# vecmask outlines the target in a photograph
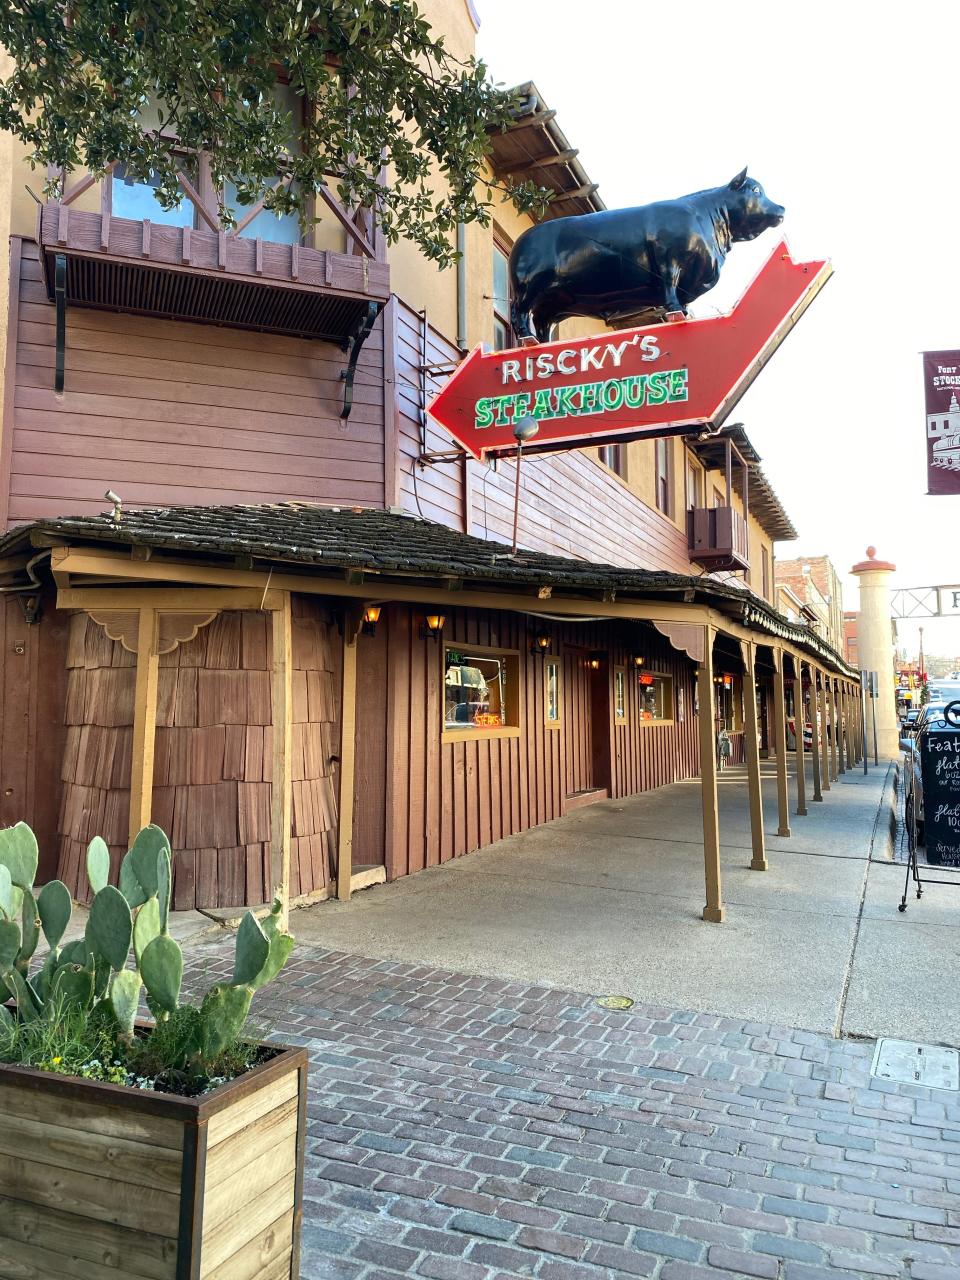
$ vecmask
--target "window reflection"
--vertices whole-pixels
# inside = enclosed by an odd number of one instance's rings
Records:
[[[496,728],[508,724],[507,708],[510,694],[508,664],[505,656],[482,656],[450,649],[446,651],[444,687],[445,703],[444,721],[446,729],[483,728]]]
[[[193,203],[185,195],[179,205],[169,209],[163,208],[157,199],[156,192],[159,182],[159,176],[152,170],[146,182],[128,173],[126,166],[117,165],[112,172],[112,212],[115,216],[137,220],[144,220],[169,225],[193,228],[196,224],[196,213]]]

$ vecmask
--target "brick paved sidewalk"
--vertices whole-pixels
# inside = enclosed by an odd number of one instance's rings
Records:
[[[960,1279],[960,1097],[876,1080],[868,1075],[874,1045],[689,1012],[636,1007],[627,1014],[605,1012],[583,995],[302,948],[276,984],[257,998],[281,1038],[309,1045],[312,1061],[302,1260],[303,1280],[371,1280],[400,1275],[445,1280],[485,1280],[517,1274],[548,1280],[595,1280],[607,1276],[651,1276],[667,1280],[717,1280],[733,1276],[812,1280],[885,1275],[921,1280]],[[230,968],[232,944],[203,950],[214,973]]]

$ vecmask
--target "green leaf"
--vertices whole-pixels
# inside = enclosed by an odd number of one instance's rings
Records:
[[[31,984],[17,969],[13,968],[4,972],[0,970],[0,979],[17,1002],[17,1011],[20,1018],[25,1022],[29,1022],[40,1016],[43,1009],[43,1004]]]
[[[113,969],[119,970],[125,967],[131,945],[133,925],[130,907],[123,894],[113,886],[108,885],[95,895],[91,904],[88,924],[87,939],[99,954],[105,958]]]
[[[121,863],[120,878],[120,889],[126,898],[131,909],[143,904],[149,896],[158,894],[160,877],[159,868],[161,851],[165,849],[169,855],[169,840],[160,828],[151,824],[141,830]],[[161,916],[164,915],[161,902]]]
[[[252,983],[266,963],[270,952],[270,943],[252,912],[248,910],[243,916],[237,933],[233,979],[234,986]]]
[[[17,961],[18,966],[25,972],[38,943],[40,934],[40,925],[37,902],[30,890],[24,892],[21,916],[22,924],[22,942],[20,952]]]
[[[53,880],[44,885],[41,889],[37,899],[37,907],[45,939],[52,950],[58,946],[69,924],[72,913],[72,899],[67,887],[61,880]]]
[[[140,973],[134,970],[124,969],[115,973],[110,990],[110,1003],[118,1023],[124,1035],[129,1036],[133,1034],[139,1003],[141,980]]]
[[[283,932],[276,932],[271,935],[269,952],[266,962],[251,984],[255,992],[276,977],[285,964],[295,944],[294,938],[291,934]]]
[[[33,832],[27,824],[20,822],[12,827],[0,829],[0,863],[6,866],[10,873],[13,883],[23,889],[32,888],[38,865],[38,846]]]
[[[134,922],[133,937],[134,949],[138,963],[144,951],[151,941],[161,933],[160,909],[158,899],[152,895],[138,911]]]
[[[201,1005],[201,1051],[203,1059],[209,1063],[230,1046],[243,1029],[249,1010],[253,992],[249,986],[220,985],[212,988]]]
[[[14,893],[12,880],[9,869],[4,865],[0,863],[0,912],[8,919],[12,919],[18,914],[14,904]]]
[[[51,988],[50,1003],[55,1007],[59,1004],[71,1007],[87,1008],[93,1003],[95,974],[88,968],[77,965],[67,965],[58,968]]]
[[[2,920],[0,924],[0,970],[12,969],[19,953],[22,940],[20,926],[14,920]]]
[[[95,836],[87,848],[86,860],[87,876],[94,895],[98,893],[109,883],[110,865],[110,856],[108,847],[101,837]]]
[[[149,943],[140,958],[140,968],[143,981],[152,1002],[166,1012],[173,1012],[178,1005],[183,969],[183,957],[179,946],[168,934],[160,934]]]

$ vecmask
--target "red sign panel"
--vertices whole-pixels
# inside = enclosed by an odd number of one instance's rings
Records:
[[[960,396],[960,351],[923,352],[926,423],[928,491],[931,495],[954,494],[960,493]]]
[[[781,241],[732,312],[718,317],[685,320],[490,353],[477,348],[461,363],[429,407],[430,415],[474,456],[517,448],[513,430],[520,419],[534,417],[540,430],[524,449],[533,451],[692,431],[705,424],[720,425],[833,271],[827,261],[795,263]]]

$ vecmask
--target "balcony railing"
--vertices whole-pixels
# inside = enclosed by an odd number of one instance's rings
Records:
[[[748,527],[746,519],[732,506],[719,506],[711,508],[690,508],[687,513],[687,528],[689,556],[691,561],[710,571],[724,570],[729,571],[749,569],[748,544]]]
[[[202,322],[347,344],[356,335],[390,296],[389,266],[365,255],[313,249],[208,229],[193,229],[87,211],[52,201],[41,207],[38,232],[48,297],[55,299],[57,257],[65,259],[65,303],[69,306],[86,306],[174,319]]]

